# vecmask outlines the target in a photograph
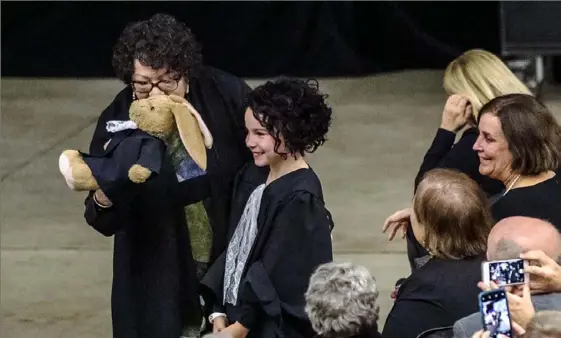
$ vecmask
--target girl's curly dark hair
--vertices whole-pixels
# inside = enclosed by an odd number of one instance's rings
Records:
[[[269,81],[262,85],[255,88],[247,97],[247,104],[252,110],[255,117],[275,140],[275,152],[282,156],[286,158],[286,154],[278,153],[278,149],[281,144],[281,136],[287,152],[294,155],[299,154],[303,156],[305,152],[312,153],[327,140],[326,135],[331,125],[332,110],[325,101],[328,95],[320,93],[317,80],[312,79],[305,81],[297,79],[280,79],[276,81]]]
[[[177,73],[188,79],[194,78],[202,65],[202,59],[201,48],[194,35],[185,24],[166,14],[155,14],[148,20],[132,23],[124,29],[114,48],[112,63],[117,76],[126,83],[130,82],[134,69],[134,60],[138,59],[141,63],[154,69],[166,68],[170,73]]]

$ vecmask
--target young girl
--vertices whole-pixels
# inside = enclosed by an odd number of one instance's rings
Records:
[[[246,144],[253,154],[254,160],[241,169],[235,181],[227,248],[209,270],[202,282],[204,299],[212,307],[209,321],[213,326],[213,332],[229,332],[234,338],[249,337],[310,337],[314,335],[311,325],[305,313],[305,294],[311,274],[321,264],[332,261],[332,249],[330,233],[333,225],[329,212],[324,205],[321,183],[304,158],[304,154],[313,152],[326,141],[325,137],[331,124],[331,109],[325,102],[326,96],[318,92],[317,84],[298,80],[280,80],[259,86],[249,94],[245,122],[247,131]]]

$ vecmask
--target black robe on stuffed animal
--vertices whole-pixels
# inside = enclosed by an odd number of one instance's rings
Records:
[[[100,188],[109,199],[113,201],[117,199],[122,191],[129,185],[138,184],[130,182],[128,173],[130,168],[136,163],[153,172],[152,175],[160,173],[166,149],[164,141],[139,129],[129,130],[116,132],[104,152],[100,155],[92,155],[80,152],[84,161],[89,167]]]
[[[221,255],[210,269],[202,282],[205,300],[213,307],[208,312],[226,312],[230,324],[237,321],[249,329],[248,338],[288,337],[293,338],[304,337],[309,338],[315,335],[305,312],[305,295],[311,275],[319,265],[332,261],[332,251],[331,232],[333,224],[329,211],[325,208],[320,181],[312,169],[300,169],[283,176],[272,182],[264,189],[257,220],[258,230],[239,285],[238,302],[236,306],[228,304],[223,306],[223,291],[226,260],[226,251]],[[235,183],[228,239],[231,239],[250,196],[257,187],[265,183],[268,175],[268,167],[260,168],[251,162],[240,171]]]

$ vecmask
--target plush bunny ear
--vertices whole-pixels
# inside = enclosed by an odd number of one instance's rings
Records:
[[[212,146],[213,140],[211,135],[200,115],[192,105],[186,100],[178,96],[170,95],[171,100],[179,104],[171,109],[174,116],[180,137],[185,148],[194,161],[201,169],[206,170],[207,166],[207,155],[205,147],[210,149]]]

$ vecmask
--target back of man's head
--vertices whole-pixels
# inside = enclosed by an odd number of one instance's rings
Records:
[[[496,224],[492,229],[489,235],[487,245],[487,260],[497,260],[514,259],[519,258],[520,254],[532,250],[540,250],[550,257],[556,260],[561,256],[561,235],[557,229],[550,223],[546,221],[528,217],[516,216],[503,219]]]

